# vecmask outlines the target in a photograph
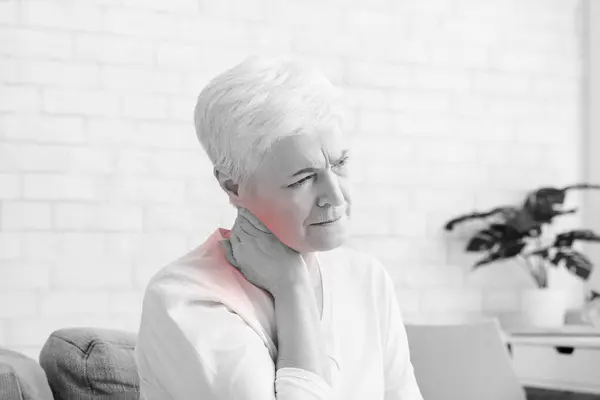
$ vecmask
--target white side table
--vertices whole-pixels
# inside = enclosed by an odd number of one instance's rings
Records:
[[[567,325],[556,329],[526,328],[512,328],[504,330],[505,339],[511,350],[513,364],[516,373],[524,386],[576,392],[600,394],[600,329],[586,326]]]

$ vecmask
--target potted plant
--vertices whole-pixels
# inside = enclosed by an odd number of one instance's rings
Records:
[[[522,298],[522,311],[529,322],[535,325],[551,326],[562,325],[566,310],[566,292],[549,287],[549,273],[552,268],[564,268],[571,273],[584,280],[588,279],[593,269],[593,265],[588,258],[573,246],[577,241],[600,242],[600,235],[589,229],[578,229],[555,233],[547,241],[548,227],[553,223],[555,218],[563,215],[575,213],[576,209],[564,209],[564,203],[567,192],[574,189],[600,189],[600,185],[579,184],[561,188],[543,187],[529,193],[521,206],[508,206],[498,207],[486,212],[475,212],[452,219],[444,226],[449,232],[458,224],[477,219],[486,221],[486,227],[478,231],[468,242],[466,252],[481,252],[485,255],[475,263],[474,270],[500,260],[514,259],[528,271],[536,286],[536,290],[524,291]]]

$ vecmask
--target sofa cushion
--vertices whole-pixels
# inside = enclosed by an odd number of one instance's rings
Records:
[[[56,400],[106,398],[106,396],[119,395],[118,399],[139,399],[139,380],[133,353],[136,339],[136,335],[128,332],[96,328],[67,328],[58,330],[52,333],[46,342],[40,354],[40,363],[46,372],[50,386]]]
[[[50,388],[46,379],[46,375],[44,371],[36,361],[18,352],[0,348],[0,400],[52,400],[53,398]]]

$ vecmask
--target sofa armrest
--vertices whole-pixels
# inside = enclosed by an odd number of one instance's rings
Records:
[[[48,400],[54,400],[44,371],[36,361],[17,352],[0,348],[0,400],[29,400],[33,399]]]

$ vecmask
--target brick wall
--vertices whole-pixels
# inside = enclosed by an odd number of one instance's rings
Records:
[[[391,271],[406,320],[444,320],[518,308],[519,289],[532,285],[525,273],[512,265],[500,265],[469,274],[471,259],[461,254],[461,238],[440,231],[445,220],[461,212],[520,201],[526,190],[541,184],[563,184],[580,178],[580,74],[581,64],[580,1],[415,0],[325,1],[88,0],[84,2],[7,0],[0,2],[0,344],[35,355],[50,331],[60,327],[82,324],[136,330],[144,284],[157,269],[203,240],[217,225],[230,226],[235,216],[211,175],[211,169],[195,137],[191,117],[196,95],[209,78],[252,53],[292,52],[311,60],[347,91],[358,129],[355,161],[355,218],[351,243],[381,258]]]

